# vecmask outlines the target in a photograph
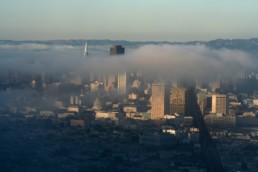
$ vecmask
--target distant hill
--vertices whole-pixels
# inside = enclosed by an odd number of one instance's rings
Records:
[[[258,51],[258,38],[255,38],[251,39],[237,39],[229,40],[219,39],[206,42],[205,45],[207,45],[209,47],[218,49],[222,48],[235,49],[247,51]]]
[[[202,41],[180,42],[172,42],[164,41],[166,42],[158,41],[137,41],[115,40],[107,40],[109,39],[102,40],[98,40],[92,39],[87,41],[89,45],[109,45],[120,44],[124,46],[139,46],[149,44],[160,45],[160,44],[181,45],[204,45],[211,48],[218,49],[223,49],[223,48],[239,50],[258,53],[258,38],[254,38],[250,39],[219,39],[208,41]],[[72,39],[70,40],[28,40],[24,41],[6,40],[0,40],[0,44],[19,45],[19,44],[28,43],[34,43],[52,45],[67,45],[78,46],[82,46],[84,45],[86,40],[80,39]]]

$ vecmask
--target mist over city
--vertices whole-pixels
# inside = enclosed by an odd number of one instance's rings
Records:
[[[255,71],[258,62],[254,54],[239,50],[232,50],[225,48],[219,49],[215,49],[202,45],[175,45],[163,44],[159,45],[149,44],[135,47],[135,46],[126,47],[126,54],[122,56],[118,56],[110,57],[108,46],[113,46],[111,45],[89,45],[90,58],[86,58],[82,56],[83,52],[83,46],[61,45],[53,45],[30,43],[23,43],[18,45],[14,45],[4,44],[0,45],[1,53],[1,66],[2,74],[7,72],[9,70],[15,70],[21,72],[32,72],[35,74],[39,74],[45,71],[51,74],[70,72],[75,72],[82,76],[90,72],[99,73],[117,73],[123,71],[129,71],[131,72],[139,70],[148,75],[156,75],[170,81],[187,76],[195,80],[202,79],[207,80],[220,74],[230,77],[236,76],[247,71]]]
[[[209,2],[199,0],[186,2],[180,1],[152,0],[148,1],[140,0],[121,1],[111,0],[86,1],[80,0],[71,1],[49,0],[39,1],[27,0],[19,1],[1,0],[0,6],[0,172],[60,172],[96,172],[100,171],[115,172],[238,172],[254,172],[258,170],[258,40],[257,8],[258,4],[255,0],[246,1],[236,0]]]

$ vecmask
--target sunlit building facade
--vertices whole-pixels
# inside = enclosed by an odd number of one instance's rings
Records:
[[[152,86],[152,91],[151,108],[151,119],[156,120],[158,120],[164,117],[165,111],[165,84],[163,83],[153,83]]]
[[[118,74],[118,80],[117,85],[118,83],[117,87],[119,96],[120,95],[126,95],[127,93],[127,74],[126,72],[122,72]]]
[[[213,95],[212,96],[212,106],[211,113],[215,113],[228,114],[228,99],[227,95],[223,94],[215,94]]]

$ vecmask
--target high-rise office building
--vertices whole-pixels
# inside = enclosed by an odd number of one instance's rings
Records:
[[[165,84],[163,83],[153,83],[152,86],[152,92],[151,109],[151,119],[155,120],[159,120],[159,119],[164,117],[165,111]]]
[[[179,87],[181,88],[172,88],[170,94],[170,114],[176,114],[174,113],[185,115],[189,115],[191,114],[193,110],[194,97],[193,93],[194,94],[192,89],[183,88]]]
[[[105,76],[104,83],[105,90],[107,93],[111,93],[111,94],[115,92],[115,90],[117,87],[116,82],[117,84],[116,75],[112,74],[107,74],[109,75]]]
[[[207,106],[207,92],[205,91],[199,91],[196,96],[197,98],[197,102],[199,107],[202,114],[204,114]]]
[[[120,72],[118,75],[117,86],[118,94],[121,95],[126,95],[127,91],[127,73],[125,72]]]
[[[120,45],[113,45],[110,49],[110,55],[120,55],[125,54],[125,50],[124,47],[123,47]]]
[[[212,96],[212,106],[211,113],[221,113],[226,115],[227,113],[228,115],[228,99],[227,95],[223,94],[215,94],[213,95]]]
[[[196,97],[197,103],[201,112],[203,115],[208,114],[211,110],[212,105],[211,107],[212,102],[211,104],[212,100],[211,102],[212,98],[212,94],[208,94],[208,93],[207,89],[200,89],[196,90]]]

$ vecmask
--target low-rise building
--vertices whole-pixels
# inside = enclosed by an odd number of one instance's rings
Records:
[[[234,128],[236,125],[236,116],[232,116],[220,114],[209,114],[204,117],[205,122],[208,127],[212,127],[227,128]]]
[[[76,119],[71,119],[70,122],[70,126],[73,127],[80,127],[84,128],[85,126],[85,121],[84,120]]]
[[[58,114],[58,118],[60,119],[69,117],[70,116],[74,116],[76,114],[72,113],[68,113],[70,112],[66,113],[62,113]]]

